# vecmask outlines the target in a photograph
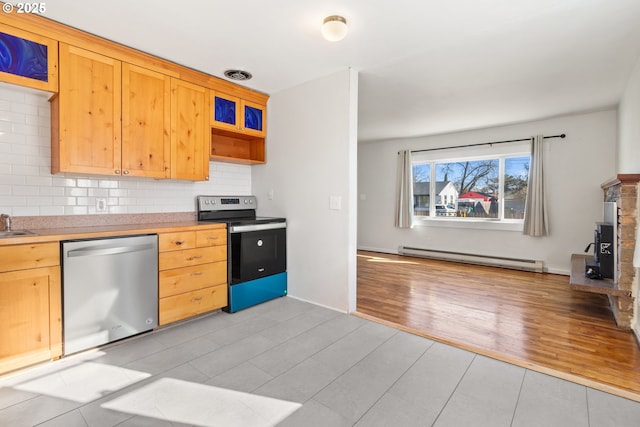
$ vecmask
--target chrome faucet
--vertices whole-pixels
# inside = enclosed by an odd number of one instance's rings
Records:
[[[11,218],[9,215],[5,214],[1,214],[0,217],[4,224],[4,231],[8,231],[7,232],[11,231]]]

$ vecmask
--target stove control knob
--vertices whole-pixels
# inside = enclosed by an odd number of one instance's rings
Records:
[[[210,204],[209,200],[205,199],[204,202],[206,205]]]

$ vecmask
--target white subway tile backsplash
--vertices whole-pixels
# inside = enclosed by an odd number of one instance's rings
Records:
[[[43,185],[41,186],[40,187],[40,193],[41,195],[52,196],[60,197],[64,196],[64,188],[62,187],[54,187]]]
[[[29,135],[35,136],[39,135],[39,131],[37,126],[30,125],[25,123],[26,124],[18,123],[14,122],[12,125],[12,131],[15,135],[16,134],[27,136],[31,136]]]
[[[26,122],[26,119],[24,115],[13,111],[9,111],[3,110],[5,111],[0,111],[0,121],[4,121],[12,123],[12,127],[17,126]]]
[[[30,206],[51,206],[53,198],[51,197],[40,196],[38,197],[27,197],[27,205]]]
[[[56,216],[63,215],[65,214],[64,207],[62,206],[44,206],[39,208],[39,214],[33,215],[36,216]]]
[[[24,185],[26,186],[14,186],[12,191],[13,195],[24,196],[35,196],[39,195],[39,187]]]
[[[95,198],[107,198],[108,214],[176,212],[195,212],[195,196],[202,194],[232,194],[251,195],[251,166],[210,162],[210,182],[196,182],[173,180],[157,180],[144,178],[87,176],[75,174],[51,174],[50,165],[51,158],[50,145],[50,115],[49,94],[9,85],[0,85],[0,207],[2,212],[12,215],[26,216],[102,214],[95,211]]]
[[[64,206],[62,207],[68,206],[72,206],[76,204],[76,198],[74,197],[54,197],[52,201],[53,206]]]
[[[84,215],[88,214],[88,210],[86,206],[65,206],[64,209],[64,214],[67,215]]]
[[[87,194],[87,189],[85,188],[70,187],[66,187],[65,190],[65,195],[68,196],[80,197],[88,195]]]
[[[36,104],[20,103],[12,103],[11,106],[10,111],[16,113],[23,115],[28,121],[30,117],[38,117],[38,107]]]
[[[16,208],[16,207],[12,208],[10,212],[11,212],[10,215],[15,216],[36,216],[41,215],[40,212],[40,207],[31,207],[21,206]],[[2,211],[6,213],[4,209]]]
[[[25,184],[28,185],[32,185],[42,187],[42,189],[47,189],[52,188],[52,177],[42,176],[26,176],[25,179]]]
[[[14,164],[12,167],[12,175],[25,176],[23,177],[30,176],[37,176],[39,173],[39,167],[35,166],[23,164]],[[24,156],[22,156],[22,157],[24,161]]]

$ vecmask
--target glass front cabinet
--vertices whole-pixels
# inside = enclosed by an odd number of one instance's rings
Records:
[[[54,40],[12,27],[0,23],[0,81],[52,92],[58,92],[58,43]]]
[[[216,128],[249,135],[264,137],[266,133],[265,122],[265,114],[266,106],[223,93],[216,91],[212,91],[212,105],[211,126]]]

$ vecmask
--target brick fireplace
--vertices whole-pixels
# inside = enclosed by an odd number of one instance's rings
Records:
[[[605,202],[616,202],[618,214],[617,241],[617,252],[618,256],[615,288],[629,292],[638,299],[638,271],[633,265],[633,260],[636,243],[636,235],[638,228],[639,188],[640,174],[620,174],[614,179],[602,184]],[[637,307],[634,297],[609,295],[609,301],[617,324],[620,328],[631,329],[634,315],[640,316],[640,313],[636,313]]]

